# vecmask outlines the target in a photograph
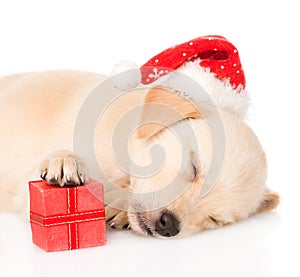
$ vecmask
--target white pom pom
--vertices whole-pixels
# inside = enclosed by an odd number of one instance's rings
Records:
[[[125,61],[122,61],[116,64],[113,69],[111,73],[111,75],[115,75],[122,72],[132,69],[138,68],[137,64],[135,62],[131,61],[123,60]]]
[[[141,75],[139,67],[134,62],[130,61],[123,61],[117,64],[116,64],[111,73],[111,79],[112,77],[116,88],[123,91],[129,90],[134,88],[141,83]]]

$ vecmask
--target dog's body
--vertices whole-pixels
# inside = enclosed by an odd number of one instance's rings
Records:
[[[96,154],[103,171],[113,183],[130,191],[146,193],[160,189],[171,182],[176,176],[180,177],[173,186],[185,184],[183,192],[171,201],[166,202],[163,195],[158,193],[155,200],[156,210],[145,211],[144,204],[134,199],[129,202],[129,212],[118,209],[116,203],[110,199],[114,207],[107,207],[106,215],[110,225],[119,228],[130,225],[133,230],[142,234],[149,234],[160,237],[191,234],[203,229],[210,229],[243,219],[255,213],[267,211],[278,205],[278,195],[265,188],[267,169],[265,155],[261,146],[255,135],[247,125],[234,114],[221,109],[219,111],[225,132],[225,153],[224,160],[215,184],[205,197],[200,197],[200,192],[210,167],[214,148],[209,128],[205,122],[205,116],[190,116],[190,105],[183,111],[184,103],[177,99],[173,99],[162,91],[139,89],[125,95],[114,102],[102,117],[95,132]],[[92,90],[104,80],[105,76],[89,73],[70,71],[54,71],[50,72],[16,75],[0,79],[0,124],[1,128],[0,145],[1,152],[0,163],[0,209],[25,211],[27,207],[27,181],[40,175],[49,182],[58,185],[80,184],[86,181],[88,177],[84,164],[70,152],[73,148],[73,132],[77,114],[83,102]],[[138,136],[132,135],[129,148],[134,163],[140,166],[144,166],[151,162],[150,150],[153,145],[158,144],[165,148],[166,158],[163,169],[154,175],[144,178],[132,174],[120,169],[111,149],[112,136],[119,119],[130,109],[146,104],[156,103],[160,96],[163,103],[180,112],[184,118],[170,121],[174,132],[180,134],[188,126],[193,130],[196,138],[197,146],[185,135],[180,143],[169,128],[145,125],[142,129],[137,129]],[[146,114],[151,117],[151,112]]]
[[[0,79],[0,124],[1,128],[0,145],[1,150],[0,167],[1,184],[0,205],[1,209],[9,209],[18,210],[26,208],[24,198],[27,193],[26,180],[35,176],[36,179],[37,168],[42,157],[56,149],[72,149],[72,142],[74,122],[81,103],[85,97],[104,78],[95,74],[90,74],[74,72],[46,72],[44,73],[15,75]],[[20,192],[22,195],[20,199]]]

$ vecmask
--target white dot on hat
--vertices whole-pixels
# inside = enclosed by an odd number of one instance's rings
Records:
[[[193,42],[191,42],[188,44],[192,46],[193,44]]]
[[[145,80],[148,82],[151,80],[149,79]]]
[[[159,59],[155,59],[155,63],[158,63],[159,61]]]
[[[234,53],[238,52],[237,51],[237,49],[234,49]]]
[[[238,71],[237,69],[236,73],[240,73],[239,69]]]
[[[194,56],[195,58],[198,57],[198,54],[195,54]]]
[[[219,66],[222,68],[220,69],[224,69],[224,66],[223,65]]]
[[[216,47],[215,49],[214,47],[214,51],[217,51]]]
[[[188,55],[184,52],[181,54],[184,56]]]
[[[235,67],[238,65],[235,63],[232,65]]]

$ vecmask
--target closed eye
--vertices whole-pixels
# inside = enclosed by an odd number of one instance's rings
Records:
[[[196,167],[192,162],[193,173],[193,177],[194,175],[193,180],[195,179],[197,175],[197,171]]]
[[[178,174],[182,176],[190,182],[193,182],[195,179],[197,174],[197,170],[195,166],[192,162],[189,162],[187,165],[182,171],[178,172]]]
[[[197,162],[197,160],[195,156],[196,156],[195,152],[192,152],[190,157],[193,171],[193,181],[194,181],[197,175],[197,171],[198,171],[196,166]]]
[[[197,175],[197,169],[195,165],[191,162],[190,161],[190,165],[189,165],[187,170],[186,170],[184,175],[186,175],[188,179],[189,182],[193,182],[195,179]]]

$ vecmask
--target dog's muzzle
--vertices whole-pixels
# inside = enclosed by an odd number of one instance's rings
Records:
[[[155,230],[160,236],[167,237],[171,237],[175,236],[179,233],[180,229],[180,226],[179,221],[173,213],[169,211],[164,211],[161,216],[155,223]]]

